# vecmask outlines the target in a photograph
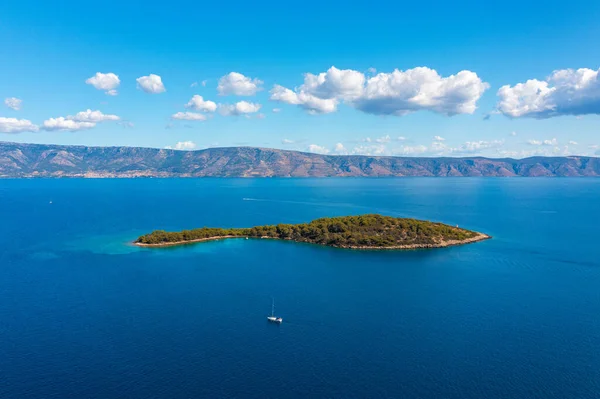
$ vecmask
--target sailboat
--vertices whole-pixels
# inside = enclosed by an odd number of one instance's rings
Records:
[[[272,301],[272,310],[271,315],[267,317],[268,321],[271,322],[281,324],[282,322],[282,318],[280,317],[276,317],[274,314],[274,298]]]

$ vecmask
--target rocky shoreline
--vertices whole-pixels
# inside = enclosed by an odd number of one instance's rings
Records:
[[[491,236],[481,233],[477,233],[477,236],[465,239],[466,240],[450,240],[444,241],[434,244],[414,244],[384,247],[370,246],[340,246],[312,243],[308,241],[303,241],[263,236],[259,239],[270,239],[292,241],[303,243],[308,243],[336,248],[362,250],[393,250],[416,249],[437,248],[441,248],[453,246],[464,245],[493,238]],[[168,247],[192,244],[201,242],[212,241],[235,238],[240,239],[248,238],[258,239],[258,237],[227,235],[229,236],[218,236],[192,240],[153,244],[147,244],[136,242],[132,244],[141,247],[157,248],[160,247]]]

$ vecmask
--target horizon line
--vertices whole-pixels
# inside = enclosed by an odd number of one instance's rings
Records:
[[[200,152],[212,150],[235,149],[252,149],[287,152],[305,154],[313,156],[332,157],[359,157],[382,158],[424,159],[476,159],[474,158],[493,160],[522,160],[540,158],[546,159],[567,158],[577,158],[600,159],[598,156],[578,155],[560,155],[554,156],[538,155],[521,158],[503,157],[491,157],[479,155],[467,156],[418,156],[396,155],[379,155],[357,154],[322,154],[299,150],[285,149],[270,147],[248,146],[219,146],[196,149],[181,149],[158,147],[143,146],[115,145],[104,146],[98,145],[62,144],[28,143],[24,143],[7,141],[0,141],[0,145],[14,145],[37,146],[72,147],[95,148],[125,148],[159,150],[179,152]]]

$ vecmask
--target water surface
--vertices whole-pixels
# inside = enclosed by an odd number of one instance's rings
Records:
[[[600,179],[545,179],[407,178],[399,179],[278,179],[0,180],[0,398],[300,397],[505,398],[592,398],[600,396],[600,247],[598,243]],[[373,212],[439,221],[491,234],[494,239],[465,246],[431,250],[381,252],[345,250],[270,240],[226,240],[173,248],[143,249],[128,244],[137,236],[155,229],[175,230],[205,226],[238,227],[275,223],[301,223],[319,217]],[[274,296],[277,314],[285,319],[280,327],[265,322]]]

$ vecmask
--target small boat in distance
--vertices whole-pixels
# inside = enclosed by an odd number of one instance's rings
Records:
[[[283,323],[282,322],[282,318],[280,317],[276,317],[274,314],[274,298],[272,301],[272,310],[271,315],[267,317],[268,321],[271,322],[279,324]]]

